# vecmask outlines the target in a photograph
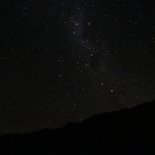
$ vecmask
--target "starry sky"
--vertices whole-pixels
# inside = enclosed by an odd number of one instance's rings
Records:
[[[154,0],[56,0],[12,0],[0,0],[0,18],[1,22],[0,27],[0,132],[19,131],[29,131],[48,127],[55,128],[60,127],[70,121],[80,121],[92,115],[122,109],[128,107],[132,107],[141,103],[155,99],[155,74],[154,70],[155,64],[155,4]]]

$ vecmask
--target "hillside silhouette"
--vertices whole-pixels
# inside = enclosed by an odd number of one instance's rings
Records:
[[[0,154],[11,155],[35,155],[39,154],[48,155],[62,154],[73,155],[87,155],[108,154],[141,155],[145,154],[149,155],[151,154],[155,154],[155,101],[143,104],[131,109],[126,109],[116,112],[98,115],[92,117],[80,123],[70,123],[62,128],[56,130],[50,129],[45,129],[41,131],[31,133],[23,134],[10,134],[2,135],[0,138],[1,145],[0,146],[2,153]]]

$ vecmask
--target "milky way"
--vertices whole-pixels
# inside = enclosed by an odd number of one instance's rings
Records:
[[[123,74],[120,74],[121,70],[121,65],[120,67],[115,57],[111,52],[106,46],[106,44],[104,40],[92,39],[90,42],[88,35],[90,32],[86,33],[89,28],[93,24],[90,19],[89,21],[88,12],[87,13],[84,8],[85,6],[84,2],[79,1],[75,1],[74,3],[70,1],[66,3],[62,3],[64,8],[67,6],[71,3],[71,8],[69,8],[69,11],[65,12],[62,13],[61,18],[63,19],[64,25],[69,36],[69,41],[72,42],[73,40],[73,46],[77,46],[76,52],[76,56],[80,56],[80,60],[83,57],[84,61],[83,67],[87,68],[86,74],[88,73],[90,77],[88,78],[91,79],[91,80],[89,84],[92,88],[89,89],[95,89],[95,93],[93,90],[93,96],[96,96],[96,93],[97,93],[98,98],[94,97],[96,99],[94,100],[99,100],[99,102],[106,103],[109,97],[105,91],[109,91],[111,93],[116,93],[120,101],[115,105],[119,107],[121,106],[117,104],[121,104],[121,100],[124,94],[124,92],[119,90],[123,82],[121,80]],[[90,5],[92,13],[93,14],[94,3],[90,4]],[[110,68],[111,63],[113,63],[113,67],[115,65],[117,66]],[[119,88],[116,86],[119,79]],[[103,110],[107,111],[106,110],[105,106],[103,106]],[[112,73],[114,70],[114,73],[109,74],[112,70]],[[112,84],[107,83],[109,80]],[[79,60],[76,64],[80,64]],[[125,89],[122,86],[121,90]],[[111,99],[111,94],[110,97]],[[123,104],[122,107],[124,106]]]

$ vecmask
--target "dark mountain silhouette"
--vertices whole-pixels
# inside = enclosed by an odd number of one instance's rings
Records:
[[[137,155],[141,155],[146,154],[146,155],[155,154],[155,117],[155,101],[153,102],[147,103],[136,107],[132,109],[128,109],[122,110],[118,112],[109,113],[91,117],[81,123],[70,123],[64,127],[60,129],[55,130],[47,129],[37,132],[25,134],[12,134],[2,135],[0,138],[1,145],[0,146],[2,153],[0,154],[11,155],[26,155],[36,155],[40,154],[47,155],[59,154],[86,155],[109,154]]]

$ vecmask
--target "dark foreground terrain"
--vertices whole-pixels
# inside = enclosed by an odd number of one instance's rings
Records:
[[[88,155],[107,154],[140,155],[144,154],[149,155],[154,155],[155,153],[155,102],[151,102],[136,107],[132,109],[128,109],[117,112],[95,116],[84,121],[85,122],[75,124],[71,123],[64,127],[60,129],[54,130],[47,129],[42,131],[32,133],[24,134],[12,134],[4,135],[0,137],[0,145],[1,155],[36,155],[40,154],[45,155],[65,154],[70,155]]]

